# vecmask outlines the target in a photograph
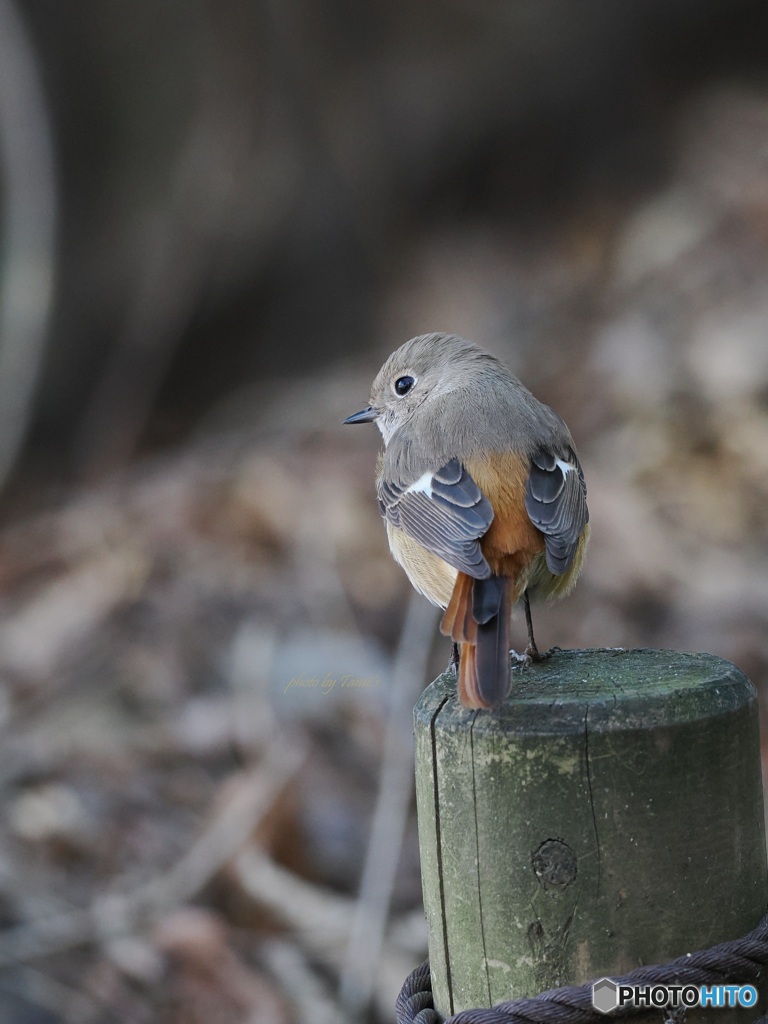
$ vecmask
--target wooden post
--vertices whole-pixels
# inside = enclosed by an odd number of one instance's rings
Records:
[[[425,692],[415,708],[416,772],[421,861],[435,1007],[444,1016],[545,990],[660,962],[738,936],[755,927],[768,905],[768,894],[756,694],[750,681],[730,663],[714,656],[667,651],[609,650],[555,651],[546,660],[515,672],[511,696],[498,712],[469,711],[458,705],[455,678],[441,675]],[[712,1024],[721,1014],[701,1010]]]

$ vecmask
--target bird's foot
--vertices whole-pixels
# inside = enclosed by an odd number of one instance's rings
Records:
[[[526,648],[525,653],[530,663],[534,662],[539,662],[545,659],[549,656],[549,651],[543,654],[539,652],[538,648],[534,642],[529,642]]]
[[[509,651],[512,667],[519,667],[523,670],[533,664],[541,662],[550,657],[553,649],[547,651],[542,654],[534,644],[529,643],[523,653],[516,652],[514,649]]]
[[[539,651],[535,644],[532,649],[529,644],[526,650],[526,654],[528,654],[532,662],[537,663],[544,661],[551,657],[553,653],[561,649],[557,647],[552,647],[543,653]]]

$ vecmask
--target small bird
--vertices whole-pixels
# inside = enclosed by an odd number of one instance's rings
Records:
[[[463,705],[472,708],[498,708],[511,689],[510,656],[527,663],[541,658],[534,639],[529,600],[562,597],[573,588],[583,563],[589,532],[585,481],[571,434],[560,416],[541,402],[492,354],[455,334],[433,333],[412,338],[389,356],[372,384],[369,406],[343,420],[346,424],[376,422],[385,446],[378,459],[376,484],[379,510],[385,521],[391,553],[417,591],[445,610],[440,629],[454,641],[452,665],[458,656],[458,694]],[[529,636],[524,656],[509,650],[511,609],[522,598]]]

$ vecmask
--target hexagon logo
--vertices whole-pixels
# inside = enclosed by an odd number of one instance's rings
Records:
[[[592,999],[593,1007],[599,1012],[605,1014],[609,1013],[618,1006],[617,984],[607,978],[602,978],[593,984],[592,991]]]

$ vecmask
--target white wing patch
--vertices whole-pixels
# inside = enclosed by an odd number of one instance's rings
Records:
[[[428,471],[406,489],[405,493],[422,493],[426,494],[428,498],[432,498],[432,482],[433,476],[432,472]]]
[[[390,524],[403,530],[411,539],[456,570],[478,579],[486,579],[492,574],[479,543],[493,521],[493,509],[459,459],[453,458],[436,470],[425,472],[405,488],[380,476],[377,486],[380,511]]]
[[[577,457],[570,447],[563,451],[563,458],[550,448],[541,448],[531,455],[531,466],[526,488],[525,507],[531,522],[545,535],[547,567],[555,575],[563,575],[570,567],[576,554],[580,537],[589,518],[586,500],[586,489]]]

